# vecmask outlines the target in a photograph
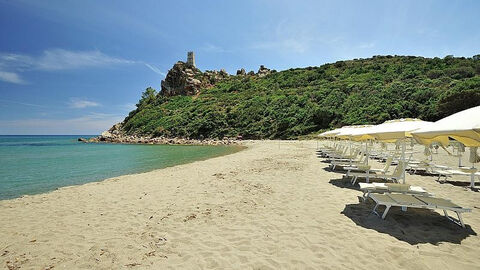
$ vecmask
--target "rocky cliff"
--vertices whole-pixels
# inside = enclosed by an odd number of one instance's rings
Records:
[[[166,78],[161,83],[161,94],[165,96],[188,95],[197,95],[201,89],[210,88],[218,82],[230,76],[225,70],[215,71],[209,71],[201,72],[198,68],[180,61],[178,61],[168,72]]]
[[[168,96],[166,97],[181,95],[186,95],[190,96],[199,94],[201,89],[207,89],[212,87],[217,83],[231,77],[223,68],[219,71],[215,70],[212,71],[208,70],[203,72],[194,66],[180,61],[178,61],[168,72],[165,79],[161,81],[161,95]],[[261,65],[257,73],[250,71],[247,74],[243,68],[237,71],[237,76],[253,76],[264,77],[277,71],[271,70]]]

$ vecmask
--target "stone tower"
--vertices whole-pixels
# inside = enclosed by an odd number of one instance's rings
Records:
[[[195,67],[195,61],[194,52],[190,51],[192,52],[188,52],[187,55],[187,64],[192,66]]]

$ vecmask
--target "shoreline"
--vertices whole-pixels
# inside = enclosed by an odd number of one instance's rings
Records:
[[[101,143],[124,144],[135,144],[158,145],[201,145],[210,146],[231,145],[238,145],[242,143],[242,140],[233,139],[227,138],[221,139],[191,139],[172,137],[174,138],[160,137],[151,137],[141,136],[125,135],[113,134],[107,131],[102,133],[102,135],[96,136],[88,139],[81,137],[77,139],[79,142],[90,143]]]
[[[177,146],[222,146],[234,148],[235,149],[227,153],[219,154],[215,154],[211,156],[188,161],[172,165],[168,165],[164,167],[152,169],[151,170],[136,172],[129,173],[111,177],[98,179],[90,182],[74,184],[58,187],[54,189],[46,191],[42,191],[37,193],[21,195],[13,198],[0,199],[0,203],[4,201],[21,199],[23,198],[52,193],[53,192],[73,187],[79,187],[93,183],[98,183],[109,180],[113,178],[123,177],[128,176],[133,176],[139,174],[148,173],[163,169],[192,163],[225,156],[230,155],[243,151],[248,148],[248,147],[243,144],[227,145],[201,145],[185,144],[187,145],[179,144],[171,144]],[[150,144],[137,144],[140,145],[152,145]],[[165,145],[163,144],[157,144],[160,145]],[[103,141],[99,143],[104,143]],[[129,143],[122,143],[127,144]],[[117,144],[123,144],[119,143]]]
[[[53,268],[80,269],[169,269],[228,268],[241,269],[342,268],[381,269],[387,262],[391,269],[433,269],[441,267],[445,269],[476,269],[480,240],[477,234],[480,230],[480,216],[478,194],[454,185],[437,183],[434,177],[407,175],[409,184],[422,186],[439,197],[448,198],[460,205],[475,210],[463,216],[468,229],[462,229],[448,221],[437,212],[411,209],[406,212],[392,209],[385,221],[371,214],[372,204],[358,201],[361,192],[341,183],[341,175],[324,169],[327,165],[315,156],[316,141],[246,141],[246,149],[232,154],[137,174],[125,175],[83,185],[66,187],[52,192],[0,202],[0,264],[6,268],[49,269]],[[372,166],[380,167],[372,160]]]

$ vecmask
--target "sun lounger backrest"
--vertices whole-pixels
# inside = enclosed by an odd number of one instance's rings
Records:
[[[405,167],[405,162],[401,161],[400,160],[394,171],[392,175],[393,178],[397,178],[401,177]]]
[[[389,168],[391,165],[393,159],[392,157],[388,157],[385,163],[385,165],[383,169],[386,173],[389,169]]]
[[[410,185],[406,184],[390,183],[389,183],[384,184],[388,187],[388,191],[393,192],[399,192],[401,193],[408,192],[410,188]]]

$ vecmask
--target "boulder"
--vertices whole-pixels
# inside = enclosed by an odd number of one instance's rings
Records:
[[[264,66],[265,65],[260,65],[260,67],[257,73],[258,77],[264,77],[272,73],[272,71]]]
[[[236,75],[245,76],[246,74],[246,72],[244,68],[240,68],[242,69],[237,70]]]

